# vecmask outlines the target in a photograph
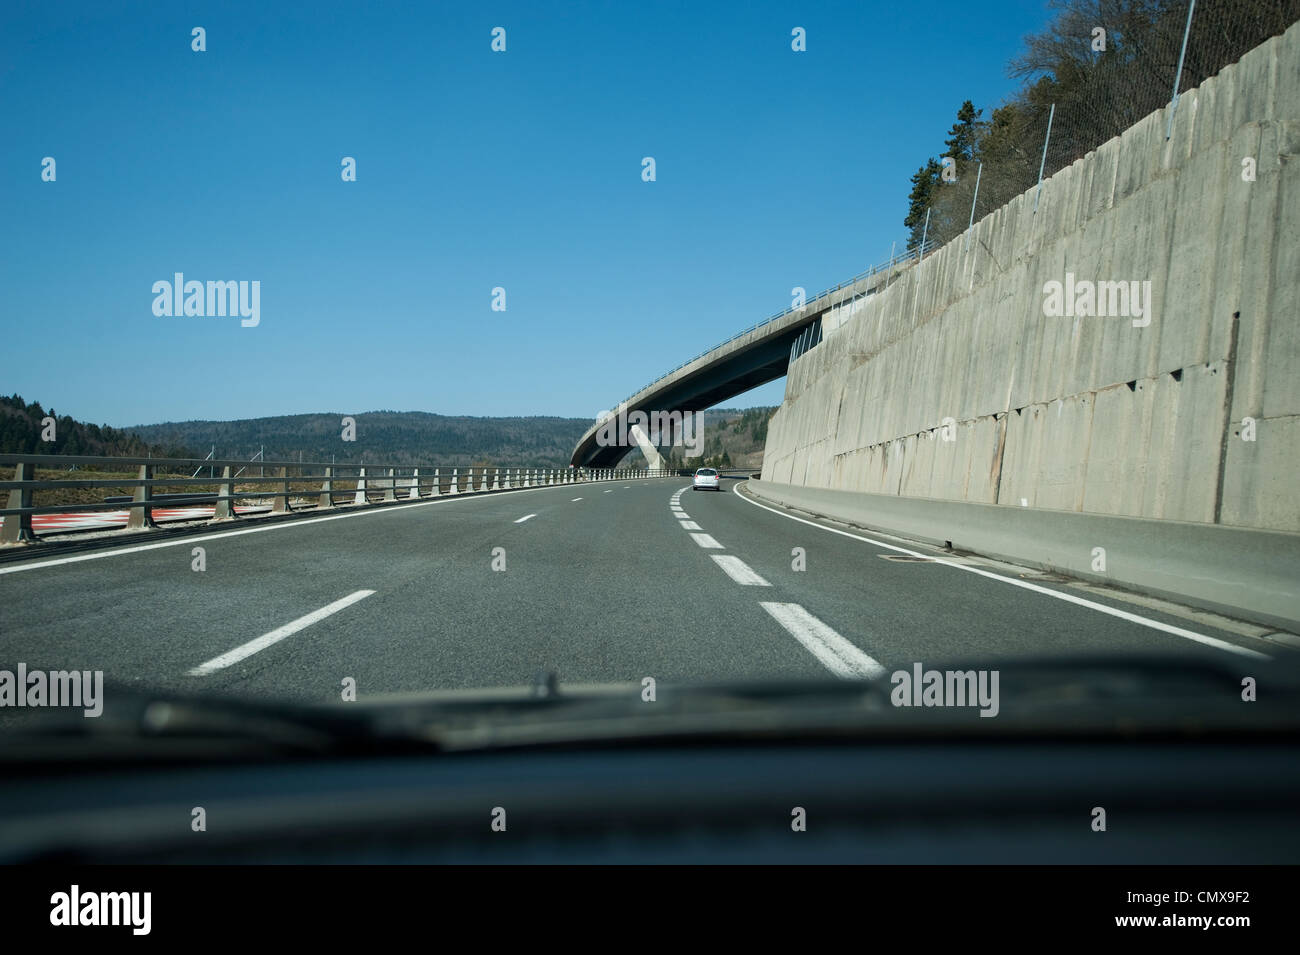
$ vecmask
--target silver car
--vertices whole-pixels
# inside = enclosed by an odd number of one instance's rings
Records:
[[[700,468],[695,472],[693,482],[693,490],[708,489],[720,491],[720,478],[717,470],[710,468]]]

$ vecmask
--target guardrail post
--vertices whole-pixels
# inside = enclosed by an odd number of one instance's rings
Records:
[[[333,466],[327,466],[322,484],[322,490],[318,500],[317,509],[328,509],[333,507],[333,492],[332,488]]]
[[[433,482],[432,492],[431,496],[435,497],[440,495],[440,469],[435,467]]]
[[[288,467],[280,467],[278,477],[284,478],[282,494],[275,494],[272,509],[272,513],[286,513],[290,511],[289,499],[290,487],[288,477]]]
[[[353,504],[368,504],[366,490],[366,471],[365,467],[361,467],[357,483]]]
[[[459,494],[458,484],[459,480],[458,475],[458,469],[454,468],[451,476],[448,494]]]
[[[421,497],[421,491],[419,475],[419,467],[414,469],[408,493],[408,499],[417,499]]]
[[[493,470],[491,479],[487,490],[500,490],[500,468],[498,467]]]
[[[219,485],[218,497],[214,509],[213,520],[226,520],[234,518],[236,514],[234,507],[234,483],[229,465],[223,467],[222,479]]]
[[[8,515],[4,517],[3,524],[0,528],[0,542],[6,543],[31,542],[36,540],[32,525],[30,512],[19,515]],[[10,489],[7,506],[9,509],[20,508],[30,508],[32,496],[30,487]],[[14,481],[21,482],[33,479],[27,463],[20,463],[15,466]]]
[[[388,468],[388,480],[382,500],[385,502],[392,502],[396,501],[396,468]]]
[[[151,487],[150,483],[141,483],[134,488],[133,503],[142,505],[130,509],[127,526],[128,529],[157,528],[152,518],[152,508],[149,502],[152,500]],[[151,482],[153,478],[153,465],[140,465],[138,481]]]

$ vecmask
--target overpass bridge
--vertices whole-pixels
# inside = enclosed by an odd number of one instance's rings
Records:
[[[808,299],[803,306],[790,307],[698,355],[645,386],[613,408],[613,414],[698,412],[785,375],[792,358],[821,342],[822,334],[844,321],[866,297],[884,289],[900,271],[916,263],[922,256],[920,248],[896,256]],[[625,443],[609,443],[609,430],[596,421],[580,439],[570,460],[575,467],[613,467],[637,445],[634,429],[618,429],[627,433]],[[655,444],[664,448],[672,443],[672,435],[650,435]],[[923,254],[929,255],[937,246],[926,242]]]

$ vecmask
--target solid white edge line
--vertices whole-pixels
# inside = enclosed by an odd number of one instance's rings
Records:
[[[501,500],[500,495],[493,493],[442,495],[437,498],[399,505],[395,507],[380,507],[324,516],[283,521],[261,526],[227,530],[151,543],[130,545],[89,553],[16,564],[12,566],[0,566],[0,576],[32,570],[178,546],[188,546],[202,542],[278,530],[294,529],[338,520],[397,513],[406,510],[428,506],[470,501]],[[560,485],[512,489],[509,493],[528,493],[557,489]]]
[[[734,555],[710,555],[713,559],[734,582],[746,586],[755,586],[770,587],[770,583],[754,571],[738,557]]]
[[[736,496],[756,506],[786,518],[836,534],[916,557],[923,557],[930,561],[1008,584],[1091,609],[1157,630],[1182,637],[1218,649],[1246,656],[1267,660],[1273,659],[1270,655],[1122,610],[1114,608],[1071,594],[1062,593],[1025,581],[1013,579],[982,569],[949,561],[930,555],[855,534],[792,515],[740,495],[738,483],[733,490]]]
[[[205,676],[241,661],[246,658],[375,593],[373,590],[360,590],[231,650],[188,671],[188,676]]]
[[[535,513],[534,513],[523,516],[512,523],[520,524],[528,520],[537,516]]]
[[[844,678],[876,678],[885,675],[886,668],[798,604],[775,602],[760,602],[760,606],[833,673]]]

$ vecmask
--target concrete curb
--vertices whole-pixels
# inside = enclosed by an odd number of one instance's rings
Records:
[[[1116,586],[1300,634],[1300,534],[1224,526],[863,493],[789,485],[750,479],[748,486],[758,500],[912,539]],[[1094,571],[1094,548],[1105,548],[1105,572]]]

